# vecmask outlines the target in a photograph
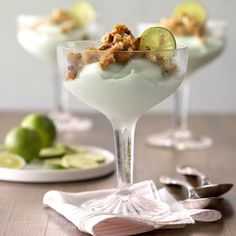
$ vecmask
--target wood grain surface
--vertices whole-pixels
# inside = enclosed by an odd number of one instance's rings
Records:
[[[230,115],[199,115],[190,117],[190,125],[192,129],[199,133],[205,133],[214,138],[214,144],[212,148],[200,151],[195,151],[177,152],[172,150],[156,149],[148,147],[145,143],[145,139],[147,135],[165,130],[170,124],[170,120],[169,116],[163,115],[146,115],[138,123],[136,132],[135,149],[135,181],[139,181],[153,179],[158,187],[162,186],[158,180],[160,175],[165,174],[175,176],[175,167],[180,164],[190,164],[200,169],[210,177],[214,183],[235,183],[236,175],[236,116]],[[116,186],[116,175],[112,174],[103,178],[79,182],[51,184],[26,184],[20,183],[0,182],[0,236],[81,236],[88,235],[78,231],[76,227],[59,214],[52,210],[43,207],[42,198],[45,192],[52,189],[73,192],[79,192],[89,190],[97,190]],[[220,235],[225,236],[232,236],[236,235],[236,217],[234,211],[236,204],[236,191],[234,187],[224,198],[213,202],[210,207],[221,211],[223,215],[223,219],[217,222],[211,223],[199,223],[185,227],[184,229],[155,231],[141,235],[153,236],[155,235],[162,236],[216,236]],[[108,121],[102,115],[89,115],[94,122],[94,126],[89,132],[71,133],[60,135],[59,140],[69,144],[85,144],[93,145],[108,149],[113,150],[112,130]],[[12,127],[17,125],[25,114],[23,113],[4,113],[0,115],[0,141],[3,142],[6,132]]]

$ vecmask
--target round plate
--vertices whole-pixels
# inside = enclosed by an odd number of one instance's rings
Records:
[[[17,182],[40,183],[64,182],[72,181],[85,180],[104,176],[108,174],[113,172],[115,168],[115,156],[109,151],[101,148],[89,146],[79,146],[84,148],[88,151],[99,153],[106,157],[106,161],[102,164],[97,167],[89,169],[84,170],[78,169],[44,169],[42,164],[29,164],[23,169],[14,169],[0,168],[0,180],[7,181]]]

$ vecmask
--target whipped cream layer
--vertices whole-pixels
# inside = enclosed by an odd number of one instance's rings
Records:
[[[224,46],[224,42],[223,40],[216,37],[211,36],[207,36],[205,42],[202,42],[198,37],[194,36],[176,36],[176,38],[177,42],[182,43],[188,45],[188,50],[189,60],[187,74],[189,74],[193,72],[199,68],[200,67],[208,63],[217,57],[221,52]]]
[[[79,40],[83,39],[84,36],[88,34],[87,30],[83,28],[76,29],[69,33],[65,34],[60,32],[60,26],[56,25],[49,25],[43,24],[33,29],[29,28],[22,28],[18,33],[18,40],[22,47],[32,54],[41,59],[56,65],[56,47],[58,43],[68,41]]]
[[[122,122],[131,122],[138,119],[143,113],[167,97],[175,91],[180,84],[182,80],[181,72],[177,73],[173,76],[169,76],[163,75],[161,67],[144,59],[133,59],[126,65],[117,64],[111,65],[108,69],[104,70],[101,69],[98,63],[89,64],[85,66],[75,80],[64,81],[65,86],[70,90],[72,94],[86,103],[90,106],[95,108],[105,114],[108,118],[118,120]]]

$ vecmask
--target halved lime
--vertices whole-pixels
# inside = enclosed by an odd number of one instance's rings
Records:
[[[98,166],[99,164],[98,162],[92,159],[88,158],[87,158],[83,155],[77,154],[73,154],[71,155],[67,155],[62,158],[62,162],[64,167],[67,168],[71,168],[88,169],[93,168]]]
[[[89,1],[85,0],[80,0],[73,5],[69,11],[69,12],[73,18],[74,18],[78,21],[81,26],[85,26],[89,24],[90,23],[95,20],[96,16],[96,11],[94,7]]]
[[[44,159],[50,158],[54,158],[61,157],[67,153],[67,151],[65,147],[61,146],[52,146],[54,147],[45,148],[41,149],[39,154],[39,158]]]
[[[54,159],[49,159],[44,161],[44,166],[45,168],[54,169],[62,169],[66,168],[64,167],[62,162],[62,158],[56,158]]]
[[[193,0],[188,0],[182,2],[177,5],[176,6],[173,12],[173,16],[178,19],[179,18],[180,18],[185,14],[189,15],[191,18],[197,21],[202,24],[204,24],[207,20],[207,12],[204,6],[200,3]]]
[[[158,54],[167,59],[168,59],[173,56],[173,50],[176,49],[176,42],[175,38],[171,32],[165,28],[163,27],[158,26],[156,27],[152,27],[144,31],[142,35],[141,34],[140,48],[138,48],[142,51],[149,51],[158,52]]]
[[[24,158],[18,155],[12,154],[6,152],[2,152],[1,154],[0,152],[0,167],[15,169],[21,169],[25,166],[26,162],[25,162]]]

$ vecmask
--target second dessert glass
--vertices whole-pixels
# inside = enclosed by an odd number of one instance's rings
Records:
[[[53,72],[53,82],[54,94],[53,92],[54,100],[54,109],[49,114],[54,121],[59,131],[73,131],[77,130],[80,131],[89,129],[92,125],[92,121],[87,118],[76,117],[70,112],[69,103],[69,93],[61,85],[58,81],[58,72],[56,64],[56,47],[58,43],[72,40],[93,39],[97,37],[97,25],[93,22],[85,22],[82,26],[82,23],[78,21],[70,15],[69,10],[54,9],[50,16],[23,15],[19,15],[17,19],[17,37],[18,41],[23,48],[30,53],[50,65]],[[93,9],[89,3],[81,3],[86,5],[90,12],[83,12],[85,18]]]
[[[88,47],[93,48],[99,45],[99,41],[75,42],[61,43],[58,47],[58,65],[62,75],[66,87],[74,96],[103,113],[110,121],[112,125],[114,133],[118,186],[116,193],[110,195],[105,198],[91,200],[81,205],[87,210],[112,214],[119,214],[134,217],[140,217],[155,220],[170,214],[169,206],[159,199],[154,200],[137,194],[133,189],[134,136],[136,123],[142,114],[166,98],[176,90],[182,82],[187,66],[187,47],[183,45],[178,45],[176,49],[151,52],[149,51],[116,51],[111,53],[106,51],[92,50],[94,49],[86,50]],[[159,58],[159,54],[165,54],[172,55],[171,60],[165,63],[151,62],[155,58]],[[119,61],[122,63],[116,63],[113,61]]]
[[[154,134],[147,138],[147,142],[152,146],[162,147],[167,148],[173,148],[179,150],[195,150],[207,148],[211,146],[213,142],[211,138],[204,135],[195,134],[189,129],[188,124],[188,107],[190,91],[190,79],[193,73],[194,73],[212,61],[220,55],[224,48],[226,43],[226,38],[225,38],[227,26],[227,22],[219,20],[212,20],[208,22],[206,27],[207,31],[206,41],[205,44],[200,42],[198,38],[194,36],[180,36],[176,37],[177,42],[179,41],[188,44],[189,56],[188,69],[184,81],[178,90],[174,93],[174,97],[172,121],[172,129],[166,131],[166,132]],[[158,25],[154,23],[139,23],[139,31],[142,32],[142,30]]]

